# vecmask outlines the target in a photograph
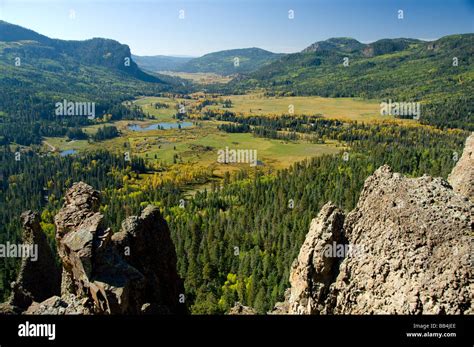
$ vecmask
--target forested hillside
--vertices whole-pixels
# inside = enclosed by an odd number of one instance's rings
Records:
[[[280,55],[256,48],[218,52],[188,61],[182,68],[190,72],[207,72],[238,76],[230,83],[203,87],[183,80],[143,72],[130,57],[129,47],[112,40],[63,41],[49,38],[17,26],[0,21],[0,244],[20,242],[20,214],[29,208],[41,213],[41,224],[52,244],[56,232],[53,219],[63,202],[65,192],[74,182],[83,181],[100,191],[103,198],[100,208],[106,224],[116,233],[127,216],[138,215],[148,203],[158,207],[166,220],[176,249],[178,272],[184,280],[186,304],[190,312],[198,314],[226,314],[237,301],[264,314],[282,299],[288,284],[290,266],[298,253],[311,221],[328,200],[347,211],[354,208],[365,180],[381,165],[388,164],[393,170],[410,176],[432,175],[446,177],[459,159],[468,130],[473,130],[473,60],[474,34],[454,35],[431,42],[408,39],[385,39],[367,45],[350,38],[331,39],[313,44],[300,53]],[[379,100],[399,102],[422,102],[421,119],[400,119],[379,115]],[[64,100],[94,103],[96,118],[91,119],[82,115],[59,116],[55,113],[56,103]],[[18,259],[5,257],[0,262],[0,299],[6,299],[19,265]],[[228,149],[259,153],[253,165],[245,162],[220,162],[217,154]],[[318,95],[332,98],[298,98],[298,96]]]
[[[208,72],[223,75],[244,74],[255,71],[277,59],[283,55],[281,54],[274,53],[258,48],[249,48],[245,49],[238,49],[222,51],[207,54],[199,58],[195,58],[177,68],[177,71],[190,72]]]
[[[263,67],[246,77],[234,80],[228,87],[232,92],[244,92],[256,88],[265,88],[267,92],[279,95],[313,95],[337,97],[357,97],[377,99],[381,101],[413,102],[418,101],[422,103],[422,113],[420,119],[423,123],[446,127],[459,127],[474,130],[473,104],[474,84],[474,73],[472,67],[474,63],[474,34],[447,36],[432,42],[428,42],[410,39],[383,39],[370,44],[363,44],[353,39],[342,38],[331,39],[313,44],[301,52],[284,56],[274,62]]]
[[[188,62],[194,58],[188,57],[182,57],[164,56],[160,55],[156,56],[140,56],[132,55],[133,60],[143,69],[147,71],[157,72],[160,71],[179,71],[182,65]]]
[[[3,181],[0,197],[2,204],[9,204],[9,209],[2,209],[2,240],[18,240],[20,230],[19,215],[22,210],[29,208],[42,211],[43,226],[52,240],[54,229],[52,218],[61,205],[61,198],[66,187],[79,180],[85,181],[103,191],[105,196],[101,210],[116,232],[126,216],[136,214],[149,203],[160,207],[168,221],[177,252],[179,272],[184,279],[189,306],[194,313],[221,313],[226,311],[237,301],[254,307],[260,312],[267,312],[281,298],[288,285],[288,273],[291,263],[298,252],[309,224],[324,203],[330,200],[346,210],[353,208],[365,178],[382,164],[389,164],[398,171],[415,176],[426,174],[446,177],[454,165],[453,152],[461,153],[465,133],[457,131],[444,132],[419,126],[408,128],[389,123],[381,125],[335,125],[324,137],[328,139],[335,138],[345,141],[353,148],[346,159],[341,156],[324,156],[300,163],[271,175],[255,172],[242,171],[234,175],[227,174],[222,183],[188,198],[179,185],[171,181],[157,184],[154,179],[142,177],[148,170],[144,161],[129,162],[105,152],[79,157],[41,157],[27,154],[19,163],[7,147],[3,148],[1,164],[8,181]],[[14,274],[16,262],[9,258],[3,265],[2,280],[3,295],[8,294],[8,282]],[[321,130],[327,126],[320,124]]]
[[[0,88],[2,92],[0,100],[0,111],[2,126],[0,130],[0,143],[15,143],[25,145],[39,143],[42,136],[60,136],[65,134],[69,128],[79,125],[92,124],[86,117],[56,117],[55,112],[55,103],[64,101],[94,103],[96,116],[101,117],[105,114],[113,114],[113,119],[144,117],[139,110],[124,107],[121,102],[139,95],[155,95],[179,86],[169,77],[158,78],[142,72],[131,58],[129,47],[109,39],[93,39],[85,41],[66,41],[51,39],[24,28],[0,21]]]

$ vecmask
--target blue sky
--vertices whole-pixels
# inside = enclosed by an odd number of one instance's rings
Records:
[[[474,32],[474,0],[277,0],[137,0],[84,0],[80,1],[58,0],[0,0],[0,19],[29,28],[45,35],[56,38],[81,40],[96,37],[112,38],[130,46],[135,55],[180,55],[197,56],[214,51],[237,48],[258,47],[277,52],[294,52],[302,50],[313,42],[339,36],[353,37],[362,42],[369,42],[384,38],[405,37],[427,39],[435,39],[449,34]],[[404,11],[404,19],[400,21],[397,17],[399,8]],[[288,10],[294,10],[294,19],[288,19]],[[180,10],[184,10],[184,19],[179,18]]]

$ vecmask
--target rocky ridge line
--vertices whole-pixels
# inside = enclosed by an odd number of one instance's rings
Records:
[[[0,308],[2,313],[50,314],[173,314],[186,313],[185,304],[179,301],[184,292],[183,282],[177,274],[175,249],[171,239],[169,229],[158,208],[150,205],[143,210],[140,216],[129,217],[122,224],[121,231],[115,234],[104,224],[104,216],[99,212],[100,194],[87,184],[80,182],[75,184],[66,192],[64,205],[55,217],[57,250],[61,263],[61,271],[58,265],[52,273],[56,260],[41,229],[38,215],[30,211],[24,213],[22,217],[25,228],[25,241],[38,244],[40,256],[36,267],[29,258],[24,258],[21,271],[15,284],[11,299]],[[36,235],[34,240],[28,235]]]
[[[471,280],[474,205],[472,201],[474,167],[472,159],[474,135],[470,135],[462,156],[449,177],[449,182],[441,178],[433,178],[427,175],[417,178],[407,178],[384,165],[366,180],[356,208],[346,216],[332,203],[327,203],[312,223],[298,257],[294,262],[290,274],[290,288],[285,302],[278,303],[272,313],[309,314],[473,314],[472,297],[474,286]],[[341,256],[334,248],[343,252]]]

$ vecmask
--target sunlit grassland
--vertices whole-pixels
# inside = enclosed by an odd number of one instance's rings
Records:
[[[219,121],[201,121],[189,128],[145,131],[139,132],[128,129],[129,124],[137,124],[143,127],[158,122],[176,122],[177,105],[182,103],[191,107],[199,101],[195,100],[166,97],[141,97],[132,102],[141,107],[145,113],[154,118],[141,121],[131,121],[125,120],[111,123],[119,129],[120,137],[100,142],[83,140],[77,141],[69,141],[65,138],[46,138],[45,140],[59,151],[73,149],[79,152],[90,150],[104,149],[118,153],[130,152],[131,156],[139,156],[156,165],[191,164],[201,167],[211,168],[216,175],[220,176],[227,171],[234,171],[248,166],[248,164],[222,164],[217,162],[217,150],[226,148],[256,150],[258,159],[265,168],[278,169],[285,168],[296,162],[319,155],[339,153],[345,146],[341,143],[331,142],[316,144],[302,139],[295,141],[286,141],[255,137],[249,133],[225,133],[217,129]],[[232,107],[227,109],[243,116],[260,115],[277,115],[288,114],[290,104],[294,109],[294,115],[304,114],[311,115],[320,114],[324,117],[346,121],[375,122],[395,122],[413,126],[419,126],[418,122],[410,120],[402,120],[380,115],[380,104],[376,101],[369,101],[353,98],[289,97],[265,97],[261,94],[223,96],[222,100],[228,98],[232,100]],[[102,123],[82,128],[87,134],[92,135],[105,124]],[[155,103],[167,104],[169,108],[154,108]],[[206,107],[221,108],[220,104]],[[45,150],[50,149],[45,144]]]
[[[140,106],[145,114],[148,114],[158,121],[163,122],[173,121],[173,115],[177,113],[176,105],[178,105],[181,100],[179,99],[173,99],[165,97],[145,97],[137,99],[133,103],[136,105]],[[162,103],[168,105],[168,108],[155,108],[154,105],[156,103]]]
[[[222,164],[217,162],[217,151],[223,148],[257,150],[257,159],[262,162],[265,168],[278,169],[287,167],[296,162],[319,155],[337,153],[343,149],[342,145],[335,142],[329,142],[325,144],[315,144],[304,140],[292,141],[275,140],[257,137],[249,133],[225,133],[217,129],[218,122],[211,121],[203,122],[201,126],[193,126],[189,128],[137,132],[128,130],[129,121],[120,121],[113,124],[122,132],[120,137],[99,142],[83,140],[69,141],[65,138],[45,138],[47,142],[56,148],[58,152],[71,149],[81,152],[93,150],[103,149],[118,153],[130,152],[132,156],[139,156],[152,163],[167,165],[192,163],[196,166],[207,168],[211,167],[215,175],[221,176],[225,172],[249,167],[249,163]],[[86,127],[84,131],[89,133],[94,132]],[[134,124],[151,123],[133,121]],[[49,150],[48,146],[44,145],[45,150]]]
[[[306,140],[304,135],[297,141],[277,140],[257,137],[250,133],[227,133],[216,129],[220,122],[212,120],[200,120],[189,128],[145,131],[133,131],[129,129],[129,124],[137,124],[142,127],[159,122],[176,122],[177,105],[184,103],[192,109],[198,100],[166,97],[142,97],[132,102],[153,118],[141,121],[131,120],[124,120],[106,124],[116,126],[120,133],[119,137],[99,142],[84,140],[69,141],[65,138],[45,138],[46,142],[55,147],[57,152],[73,149],[79,152],[102,149],[121,154],[128,151],[133,156],[143,157],[153,167],[172,168],[179,171],[181,165],[184,170],[201,168],[210,170],[213,176],[222,177],[225,172],[231,172],[242,169],[252,169],[248,163],[233,163],[225,164],[217,162],[218,150],[227,148],[232,149],[256,150],[259,162],[264,170],[282,169],[302,160],[326,154],[336,154],[345,149],[344,144],[331,141],[321,144],[312,143]],[[232,107],[227,109],[243,116],[259,115],[263,116],[288,114],[288,106],[293,105],[295,115],[305,114],[309,115],[320,114],[324,117],[346,121],[375,122],[390,122],[403,123],[409,126],[421,126],[418,122],[410,120],[401,120],[386,116],[381,116],[379,102],[348,98],[296,97],[265,97],[260,94],[222,96],[222,100],[228,98],[232,100]],[[92,135],[106,123],[102,123],[82,128],[87,134]],[[169,108],[155,108],[154,103],[167,104]],[[222,108],[222,104],[206,107],[215,108]],[[45,151],[52,150],[45,143]]]
[[[226,109],[247,116],[270,115],[276,115],[289,114],[292,108],[295,115],[312,115],[319,114],[325,118],[334,119],[338,119],[344,121],[356,121],[369,123],[389,120],[393,120],[400,123],[413,123],[413,120],[407,120],[397,119],[392,116],[384,116],[380,115],[380,101],[374,100],[366,100],[355,98],[329,98],[314,96],[302,97],[264,97],[263,94],[248,94],[244,95],[233,95],[226,97],[231,100],[233,104],[231,108]],[[222,105],[212,105],[208,108],[222,108]]]
[[[226,83],[228,83],[233,77],[219,75],[214,73],[204,73],[200,72],[196,73],[180,72],[164,71],[160,71],[159,73],[184,79],[189,80],[195,83],[201,84]]]
[[[217,164],[217,150],[229,147],[229,149],[241,149],[256,150],[258,159],[266,166],[274,168],[282,168],[287,167],[294,163],[315,156],[336,153],[342,149],[335,142],[324,144],[314,144],[303,140],[291,142],[256,137],[249,133],[227,133],[217,130],[217,122],[204,122],[203,126],[180,129],[158,130],[143,132],[128,132],[126,136],[130,143],[133,154],[141,156],[150,160],[168,164],[175,162],[182,163],[193,163],[197,165],[206,167],[211,166],[220,173],[228,170],[232,167],[236,168],[249,165],[243,164]]]

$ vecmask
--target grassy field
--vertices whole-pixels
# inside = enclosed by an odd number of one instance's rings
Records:
[[[266,166],[273,168],[280,168],[287,167],[295,162],[318,155],[336,153],[342,149],[336,143],[320,144],[315,144],[304,141],[288,142],[255,137],[249,133],[227,133],[217,130],[218,123],[209,121],[199,127],[195,126],[183,129],[157,130],[142,132],[134,132],[123,130],[124,135],[130,142],[133,154],[155,161],[170,164],[174,162],[174,156],[178,155],[177,162],[190,163],[205,167],[211,166],[220,173],[232,167],[236,168],[249,165],[241,164],[217,164],[217,150],[229,147],[229,149],[243,149],[256,150],[258,159]]]
[[[400,122],[412,122],[414,121],[396,119],[391,116],[380,116],[380,102],[373,100],[368,101],[355,98],[327,98],[314,96],[308,97],[264,97],[263,94],[249,94],[247,95],[234,95],[226,98],[230,99],[234,105],[228,110],[245,115],[274,115],[289,114],[290,107],[292,106],[295,114],[304,114],[308,115],[321,114],[324,118],[337,119],[345,121],[351,120],[356,121],[373,122],[391,119]],[[220,108],[220,106],[213,105],[208,108]]]
[[[46,144],[50,144],[51,146],[55,147],[56,151],[61,152],[67,150],[72,150],[83,151],[92,147],[87,140],[80,140],[68,141],[66,137],[45,137],[44,141],[44,145],[45,151],[49,151],[52,149]]]
[[[227,83],[232,79],[232,77],[219,75],[214,73],[193,73],[181,72],[163,71],[158,72],[165,75],[177,77],[188,80],[192,81],[193,83],[202,84]]]
[[[257,159],[263,163],[263,167],[270,169],[278,169],[287,167],[298,161],[325,154],[335,154],[342,150],[343,146],[335,142],[324,144],[316,144],[301,140],[292,142],[255,137],[249,133],[227,133],[217,130],[218,123],[213,121],[203,122],[204,124],[181,129],[155,130],[139,132],[132,131],[127,128],[129,121],[120,121],[113,124],[122,132],[120,137],[100,142],[81,140],[69,141],[65,138],[45,138],[46,142],[55,148],[57,152],[73,149],[79,152],[100,149],[106,149],[118,153],[130,151],[132,155],[143,157],[149,161],[166,165],[191,163],[197,167],[211,168],[215,174],[220,176],[226,171],[233,171],[243,168],[249,168],[249,163],[222,164],[217,162],[217,154],[219,149],[245,149],[257,151]],[[94,129],[87,127],[83,130],[88,133],[93,133]],[[134,122],[134,124],[150,124],[152,121],[140,122]],[[52,150],[45,142],[44,151]],[[126,149],[124,143],[128,144]]]
[[[186,99],[159,97],[142,97],[132,102],[153,118],[142,121],[118,121],[113,123],[120,132],[120,137],[100,142],[83,140],[77,141],[69,141],[65,138],[45,138],[44,151],[51,151],[53,146],[56,152],[73,149],[79,152],[98,149],[104,149],[118,153],[131,152],[131,156],[139,156],[156,165],[168,167],[176,171],[194,169],[210,170],[213,176],[221,176],[226,172],[251,168],[249,163],[222,164],[218,162],[218,150],[227,148],[236,150],[240,149],[255,150],[261,167],[268,170],[285,168],[296,162],[309,158],[326,154],[336,154],[345,148],[343,144],[335,142],[320,144],[311,143],[303,139],[295,141],[285,141],[256,137],[249,133],[227,133],[216,129],[220,122],[212,120],[204,121],[200,120],[191,127],[179,129],[140,131],[132,131],[127,127],[131,124],[137,124],[143,127],[157,122],[176,122],[177,105],[185,102],[192,110],[194,104],[198,104],[204,96],[192,95],[193,99]],[[297,97],[267,98],[257,94],[229,96],[234,106],[229,109],[243,116],[256,115],[275,115],[288,114],[288,105],[294,105],[294,114],[321,114],[325,117],[344,120],[372,122],[385,121],[392,118],[379,115],[379,102],[345,98]],[[94,134],[103,123],[83,128],[84,131],[90,135]],[[168,104],[168,108],[155,108],[154,103]],[[394,120],[398,122],[409,122],[413,125],[418,124],[413,121]],[[222,104],[207,106],[211,108],[222,107]]]
[[[177,112],[176,105],[183,100],[178,99],[174,99],[162,97],[145,97],[137,99],[133,102],[135,105],[140,106],[145,113],[150,115],[161,122],[165,122],[174,121],[173,116]],[[153,106],[156,103],[162,103],[168,105],[168,108],[158,108],[158,109]]]
[[[229,149],[241,149],[256,150],[258,160],[262,162],[264,166],[268,166],[272,168],[282,168],[307,158],[324,154],[334,154],[341,150],[334,143],[324,145],[301,142],[286,142],[255,137],[251,134],[247,133],[241,134],[217,133],[212,133],[187,143],[188,151],[183,152],[183,158],[189,160],[197,160],[198,163],[211,165],[216,163],[217,159],[217,150],[229,147]],[[245,164],[216,164],[218,170],[222,171],[229,166],[249,166]],[[196,148],[201,149],[200,151],[192,150]]]

